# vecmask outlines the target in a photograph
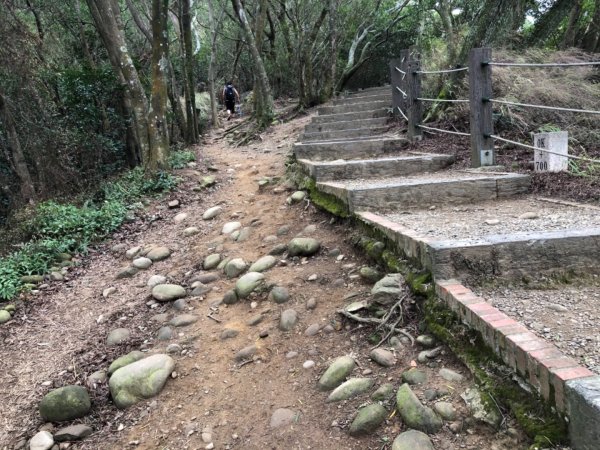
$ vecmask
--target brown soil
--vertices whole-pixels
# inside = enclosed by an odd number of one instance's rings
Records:
[[[358,407],[369,401],[367,396],[338,404],[325,402],[327,394],[316,390],[316,381],[332,358],[351,353],[360,363],[353,376],[370,370],[378,385],[388,381],[399,387],[401,373],[413,365],[420,348],[409,346],[396,351],[398,362],[393,368],[382,368],[368,359],[372,329],[339,319],[335,312],[350,293],[359,293],[352,301],[363,298],[371,288],[357,277],[357,270],[368,262],[349,244],[353,229],[316,210],[309,202],[288,206],[282,182],[259,192],[257,182],[262,176],[282,176],[290,145],[309,118],[305,117],[271,129],[262,135],[260,143],[232,149],[216,134],[198,149],[198,168],[178,172],[183,180],[177,191],[150,204],[136,222],[128,225],[110,240],[89,253],[62,283],[52,283],[24,298],[14,320],[0,328],[0,399],[0,449],[10,449],[31,436],[44,425],[37,411],[38,402],[50,389],[73,383],[83,384],[92,372],[106,368],[114,358],[137,348],[162,353],[168,344],[154,340],[160,325],[149,319],[159,313],[176,314],[170,304],[151,309],[146,281],[152,274],[165,274],[174,282],[185,284],[200,271],[202,259],[217,247],[221,254],[253,261],[268,252],[273,244],[265,244],[264,237],[275,234],[282,225],[290,225],[290,233],[276,241],[284,244],[308,225],[317,225],[313,235],[324,244],[318,255],[307,259],[286,259],[265,274],[269,282],[288,287],[292,300],[284,305],[273,304],[263,294],[229,307],[217,304],[234,282],[221,276],[206,297],[187,298],[190,309],[201,318],[192,326],[176,329],[172,340],[185,350],[175,357],[176,373],[159,396],[121,412],[110,402],[105,384],[92,391],[93,412],[80,421],[92,425],[94,434],[71,449],[204,449],[201,432],[210,428],[215,449],[389,449],[395,436],[405,428],[389,402],[389,419],[375,434],[360,439],[349,437],[347,429]],[[499,432],[470,420],[460,394],[473,383],[468,372],[447,349],[431,363],[417,366],[428,374],[429,382],[414,389],[422,401],[424,389],[447,388],[449,392],[445,399],[452,402],[459,413],[461,428],[454,434],[447,425],[432,438],[437,450],[527,448],[527,440],[507,415]],[[129,279],[114,280],[119,267],[127,264],[123,256],[115,256],[109,249],[119,242],[131,246],[157,244],[172,248],[172,256]],[[221,236],[221,225],[234,218],[247,226],[254,220],[250,240],[240,243]],[[269,420],[276,408],[289,408],[299,413],[298,421],[288,426],[271,430]],[[132,330],[133,338],[127,345],[112,348],[104,345],[108,331],[123,326]],[[295,308],[301,319],[294,331],[286,333],[277,330],[281,310]],[[218,168],[216,188],[200,193],[191,190],[210,165]],[[233,354],[253,343],[259,347],[258,356],[249,364],[236,364]],[[452,384],[439,378],[438,369],[446,366],[467,375],[466,381]],[[303,331],[311,324],[332,325],[335,331],[308,337]],[[225,211],[213,221],[201,221],[202,211],[219,204]],[[237,328],[240,332],[234,339],[221,340],[219,336],[225,327]],[[254,328],[246,324],[248,318],[261,313],[265,319]],[[181,232],[188,226],[198,226],[200,234],[186,238]],[[178,210],[165,209],[170,199],[179,199],[182,205]],[[416,317],[404,327],[416,336],[418,325]],[[180,225],[171,219],[182,211],[190,216]],[[341,262],[327,253],[337,247],[345,257]],[[305,305],[309,298],[317,299],[318,308],[309,311]],[[316,361],[315,368],[307,370],[301,366],[307,358]],[[106,299],[102,296],[103,289],[113,286],[118,290]],[[262,340],[258,333],[266,330],[270,334]],[[311,274],[318,274],[317,281],[307,281]],[[293,358],[285,357],[291,350],[299,354]]]

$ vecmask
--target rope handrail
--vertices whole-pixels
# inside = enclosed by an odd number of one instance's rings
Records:
[[[458,103],[468,103],[471,101],[467,99],[440,99],[422,98],[418,97],[417,100],[431,102],[437,102]]]
[[[437,128],[427,126],[420,124],[419,125],[415,125],[419,128],[423,128],[421,129],[427,130],[444,133],[462,136],[470,136],[470,133],[459,132],[455,131],[445,130]]]
[[[592,163],[600,164],[600,160],[597,160],[589,158],[581,157],[574,155],[564,154],[534,146],[503,138],[493,134],[486,136],[500,141],[530,149],[537,150],[548,153],[564,157],[571,159],[574,159]]]
[[[407,95],[402,89],[399,88],[401,87],[395,86],[396,90],[400,92],[403,96],[404,97],[405,97],[406,99]]]
[[[440,74],[458,72],[464,71],[468,71],[468,67],[457,67],[459,68],[442,70],[432,71],[425,71],[421,70],[413,72],[416,74]]]
[[[490,61],[482,63],[485,65],[488,65],[510,67],[522,67],[526,68],[547,67],[565,67],[588,66],[593,66],[600,65],[600,61],[596,61],[573,63],[522,63],[500,62],[496,62]]]
[[[405,120],[407,121],[409,120],[408,118],[399,106],[397,108],[400,113]]]
[[[600,111],[590,110],[575,109],[571,108],[557,107],[542,105],[528,104],[524,103],[512,102],[503,100],[491,99],[485,99],[486,101],[490,101],[496,103],[516,106],[536,108],[550,110],[562,111],[567,112],[572,112],[590,114],[600,114]]]
[[[396,66],[395,69],[395,70],[404,75],[407,73]]]

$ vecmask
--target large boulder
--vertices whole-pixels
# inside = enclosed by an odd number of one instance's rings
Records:
[[[156,396],[163,388],[168,378],[173,371],[175,366],[174,360],[167,355],[161,354],[156,354],[127,365],[115,371],[109,381],[111,395],[116,406],[120,409],[126,408],[142,400]]]
[[[311,256],[318,252],[321,244],[318,240],[311,238],[293,238],[288,244],[288,252],[290,256]]]
[[[84,417],[91,410],[91,403],[89,395],[86,389],[81,386],[71,385],[56,389],[45,395],[39,405],[39,410],[40,414],[45,421],[52,422],[62,422]]]
[[[411,428],[431,434],[435,433],[441,429],[442,425],[442,421],[440,417],[436,415],[434,411],[423,405],[412,391],[408,384],[403,384],[398,390],[396,398],[396,406],[399,413],[406,425]]]

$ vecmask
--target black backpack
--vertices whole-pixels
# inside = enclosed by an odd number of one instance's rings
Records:
[[[232,85],[228,85],[226,86],[225,95],[225,100],[229,102],[235,101],[235,96],[234,89]]]

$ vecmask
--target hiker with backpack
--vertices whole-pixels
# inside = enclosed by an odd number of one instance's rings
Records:
[[[232,81],[228,81],[225,86],[223,90],[223,98],[225,106],[228,116],[227,120],[230,120],[233,114],[235,114],[235,109],[236,101],[240,103],[240,98],[239,94],[232,84]]]

